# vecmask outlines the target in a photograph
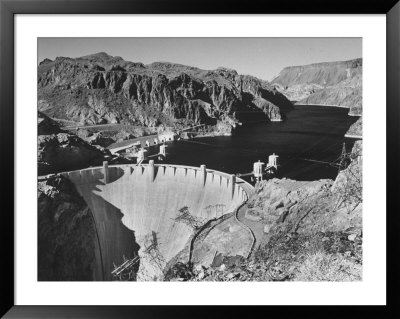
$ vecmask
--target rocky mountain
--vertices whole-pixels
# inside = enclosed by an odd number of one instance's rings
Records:
[[[89,166],[92,165],[101,165],[102,161],[110,155],[106,150],[103,150],[89,144],[77,136],[61,129],[56,122],[52,120],[41,112],[38,112],[38,174],[42,175],[64,170],[71,170]]]
[[[46,180],[39,181],[38,188],[38,281],[84,281],[101,280],[101,269],[96,268],[96,254],[99,250],[92,213],[83,199],[78,193],[72,183],[68,180],[59,176],[53,176]]]
[[[284,68],[277,77],[272,80],[278,90],[287,96],[291,101],[297,101],[297,104],[308,104],[327,105],[349,107],[350,109],[349,115],[361,115],[362,111],[362,58],[352,60],[333,62],[319,63],[301,66],[294,66]]]
[[[209,71],[183,65],[164,62],[156,62],[148,65],[126,61],[119,57],[112,57],[104,52],[77,58],[58,57],[53,61],[45,58],[38,66],[38,107],[40,111],[54,118],[70,120],[84,124],[117,123],[135,124],[143,126],[157,126],[161,124],[172,126],[176,123],[216,125],[221,122],[233,126],[238,122],[240,110],[255,110],[264,112],[267,118],[274,120],[282,120],[284,111],[292,107],[291,102],[267,82],[248,75],[240,75],[234,70],[223,68]]]

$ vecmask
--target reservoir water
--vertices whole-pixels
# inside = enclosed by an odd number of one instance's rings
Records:
[[[188,140],[176,141],[168,144],[166,163],[195,166],[205,165],[209,168],[229,173],[247,173],[252,171],[253,163],[259,160],[266,163],[270,154],[275,153],[279,155],[280,165],[277,177],[284,177],[299,180],[314,180],[324,178],[334,179],[339,169],[329,165],[307,161],[307,159],[330,162],[334,161],[340,156],[343,142],[346,142],[347,151],[351,150],[354,140],[343,137],[352,123],[356,121],[357,117],[348,116],[348,109],[335,107],[298,105],[287,113],[285,122],[259,122],[244,124],[237,129],[232,136],[214,137],[206,137]]]

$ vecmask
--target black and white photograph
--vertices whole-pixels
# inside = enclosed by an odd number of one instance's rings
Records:
[[[362,37],[298,37],[168,38],[164,37],[120,38],[97,38],[39,37],[37,45],[37,281],[129,281],[220,282],[242,281],[259,282],[363,282],[363,189],[362,162],[363,64]]]

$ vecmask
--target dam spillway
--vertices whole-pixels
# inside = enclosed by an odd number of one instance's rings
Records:
[[[184,223],[177,222],[175,219],[180,209],[186,206],[192,216],[203,221],[213,219],[232,212],[248,199],[245,188],[249,186],[246,182],[232,175],[200,167],[149,164],[137,165],[130,164],[99,167],[61,173],[59,174],[71,180],[92,211],[99,243],[99,252],[96,252],[96,273],[94,277],[98,280],[113,280],[111,273],[115,265],[121,264],[125,258],[133,258],[139,254],[140,258],[139,273],[144,271],[152,278],[160,274],[160,268],[155,267],[151,260],[146,260],[143,253],[149,245],[149,238],[153,234],[157,234],[158,248],[161,257],[163,266],[175,256],[184,249],[194,232],[193,228]]]

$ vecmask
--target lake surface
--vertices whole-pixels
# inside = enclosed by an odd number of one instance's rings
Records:
[[[346,142],[347,151],[351,150],[354,140],[343,137],[350,126],[358,118],[348,116],[348,109],[343,108],[320,106],[295,106],[295,109],[287,113],[287,119],[283,122],[262,122],[243,125],[236,130],[234,135],[226,137],[200,138],[189,140],[168,143],[166,163],[194,166],[205,164],[207,168],[218,170],[228,173],[247,173],[252,171],[253,163],[259,160],[268,163],[268,156],[273,153],[279,155],[279,168],[278,177],[284,177],[299,180],[312,180],[324,178],[335,179],[338,169],[329,165],[310,162],[304,159],[332,162],[340,156],[343,142]]]

